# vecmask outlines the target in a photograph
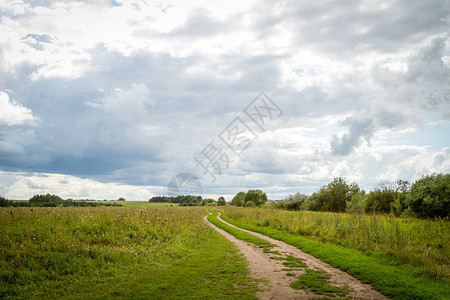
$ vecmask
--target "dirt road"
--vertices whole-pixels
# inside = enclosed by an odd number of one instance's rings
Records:
[[[219,216],[218,219],[224,223],[265,240],[276,246],[269,253],[265,253],[262,249],[250,243],[235,238],[234,236],[210,223],[212,227],[229,240],[234,243],[241,253],[245,256],[249,263],[249,267],[253,277],[262,279],[260,286],[263,290],[255,295],[260,299],[303,299],[320,298],[325,296],[316,294],[307,288],[297,290],[292,288],[290,285],[306,272],[306,269],[310,269],[325,273],[329,275],[329,284],[335,286],[342,288],[346,293],[345,298],[366,299],[387,299],[384,295],[374,290],[370,285],[361,283],[359,280],[338,269],[334,268],[314,257],[301,251],[297,248],[280,241],[270,238],[261,234],[239,228],[223,220]],[[290,268],[286,267],[286,256],[302,262],[303,267]],[[340,295],[332,295],[338,298]]]

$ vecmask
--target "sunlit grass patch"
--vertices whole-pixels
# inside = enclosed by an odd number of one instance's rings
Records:
[[[329,284],[329,280],[331,276],[325,272],[311,269],[306,269],[306,273],[300,276],[299,279],[291,284],[291,287],[295,289],[303,289],[307,288],[315,293],[320,295],[333,296],[346,296],[348,293],[348,289],[335,286]]]

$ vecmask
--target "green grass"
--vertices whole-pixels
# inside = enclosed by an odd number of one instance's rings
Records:
[[[319,271],[311,269],[306,269],[306,274],[300,276],[299,279],[291,284],[291,287],[295,289],[303,289],[307,288],[315,293],[320,295],[333,296],[337,295],[342,296],[346,296],[348,293],[348,288],[343,288],[331,285],[328,282],[331,276],[323,271]]]
[[[124,206],[149,206],[166,207],[176,206],[180,205],[177,203],[159,202],[138,201],[137,201],[117,201],[114,203],[118,203]]]
[[[303,261],[302,259],[291,256],[293,255],[288,255],[283,263],[284,266],[288,268],[295,269],[306,267],[306,265]]]
[[[224,212],[233,219],[255,225],[277,229],[291,234],[298,235],[321,242],[330,243],[359,250],[372,255],[382,256],[397,264],[410,264],[421,268],[425,274],[438,281],[450,281],[450,222],[444,219],[426,220],[411,218],[398,218],[385,215],[353,215],[341,213],[317,212],[302,211],[298,212],[270,209],[260,209],[225,207]]]
[[[272,244],[268,242],[253,235],[247,233],[223,223],[217,219],[218,213],[219,212],[214,212],[207,217],[210,222],[216,226],[226,231],[231,234],[238,239],[246,241],[250,243],[252,243],[261,248],[263,248],[264,252],[269,253],[271,252],[271,247],[272,249],[275,245]]]
[[[375,289],[390,297],[398,299],[450,299],[450,289],[447,282],[434,280],[427,275],[422,268],[409,264],[404,264],[400,265],[394,260],[387,257],[369,253],[330,243],[325,243],[288,232],[283,228],[279,230],[268,225],[264,226],[252,224],[246,218],[239,218],[240,221],[233,220],[222,213],[222,218],[230,223],[249,230],[255,231],[295,246],[305,252],[309,253],[318,258],[358,278],[365,283],[369,283],[373,285]],[[256,210],[250,210],[246,208],[237,210],[237,214],[244,215],[246,210],[255,213]],[[228,208],[224,210],[227,213],[233,210]]]
[[[51,208],[0,208],[0,298],[109,298],[113,297],[141,299],[184,298],[227,298],[250,299],[258,284],[250,278],[244,258],[237,253],[233,245],[204,222],[205,208],[189,207],[55,207]]]

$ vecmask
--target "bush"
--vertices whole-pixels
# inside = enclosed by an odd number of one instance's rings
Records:
[[[247,201],[244,203],[244,207],[256,207],[256,204],[252,201]]]
[[[294,195],[289,195],[286,199],[273,203],[272,206],[276,208],[283,209],[298,211],[301,210],[302,206],[304,203],[308,198],[308,196],[303,194],[297,193]]]
[[[350,200],[346,202],[346,211],[347,213],[356,214],[362,214],[364,213],[364,209],[366,198],[366,196],[364,192],[360,193],[354,194]]]
[[[391,209],[391,203],[395,203],[394,202],[397,196],[395,192],[389,191],[376,190],[369,193],[366,199],[364,208],[364,212],[369,213],[381,212],[388,213]]]
[[[412,185],[410,193],[406,196],[406,203],[411,211],[419,217],[422,218],[430,218],[439,217],[444,218],[450,216],[450,174],[434,174],[432,175],[427,175],[417,181]]]
[[[208,198],[206,198],[202,200],[201,203],[202,206],[208,205],[209,206],[214,206],[216,205],[216,201],[214,199]]]
[[[339,177],[334,179],[332,182],[320,188],[321,189],[306,200],[302,208],[308,210],[320,211],[343,212],[345,211],[347,201],[350,201],[353,195],[359,193],[360,189],[357,183],[354,182],[349,184],[347,183],[345,178]]]
[[[402,202],[405,196],[408,191],[409,185],[409,181],[398,180],[396,181],[381,181],[378,185],[375,191],[370,192],[366,199],[364,210],[367,213],[387,213],[392,212],[397,215],[401,214],[404,208],[404,206]]]

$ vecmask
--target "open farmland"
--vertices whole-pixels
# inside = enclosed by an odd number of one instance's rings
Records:
[[[205,208],[151,207],[86,207],[77,208],[55,207],[51,208],[0,208],[0,270],[1,274],[0,297],[30,298],[35,297],[56,298],[69,297],[73,298],[148,297],[160,298],[166,295],[177,298],[208,298],[220,295],[231,298],[250,298],[257,285],[248,276],[245,262],[229,242],[224,239],[204,222],[203,218],[206,214]]]

